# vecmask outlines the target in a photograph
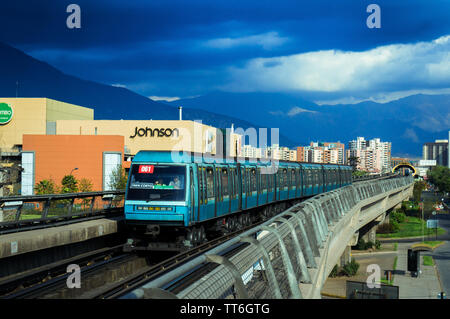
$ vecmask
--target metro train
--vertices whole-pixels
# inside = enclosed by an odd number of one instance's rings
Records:
[[[126,225],[135,238],[135,244],[139,240],[153,238],[153,246],[164,242],[166,247],[193,246],[205,241],[213,233],[230,232],[249,225],[254,221],[268,219],[304,198],[351,184],[352,178],[352,166],[279,161],[277,169],[270,173],[271,163],[247,159],[240,160],[232,159],[225,161],[192,154],[185,155],[174,161],[172,151],[140,151],[134,157],[130,170],[126,190],[124,208]]]

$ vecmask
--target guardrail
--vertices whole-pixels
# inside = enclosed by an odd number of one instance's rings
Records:
[[[124,190],[116,191],[88,192],[77,193],[57,194],[22,196],[0,197],[0,228],[8,228],[57,220],[71,219],[82,216],[94,215],[100,212],[116,211],[123,208],[123,200]]]
[[[250,298],[255,299],[280,298],[310,298],[315,285],[325,280],[328,275],[324,269],[328,255],[328,239],[332,234],[331,227],[363,200],[389,192],[397,192],[410,186],[413,181],[411,177],[401,177],[393,179],[384,179],[376,181],[368,181],[348,186],[326,193],[318,195],[294,206],[281,214],[217,247],[170,272],[122,297],[126,299],[144,298],[148,296],[170,296],[175,298],[198,299]],[[193,276],[196,271],[200,271],[209,263],[216,263],[217,267],[205,274],[200,275],[193,283],[179,291],[172,292],[171,287],[188,275]],[[236,254],[228,258],[223,255],[236,245],[246,245]],[[325,262],[320,264],[321,258],[325,258]]]
[[[370,175],[360,176],[352,176],[352,181],[355,182],[365,181],[372,180],[376,179],[389,178],[397,176],[401,176],[397,173],[385,173],[383,174]]]

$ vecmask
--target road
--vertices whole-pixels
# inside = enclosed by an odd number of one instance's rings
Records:
[[[450,297],[450,242],[447,236],[445,244],[435,249],[435,250],[431,255],[435,261],[438,270],[441,283],[442,287],[446,294],[449,299]],[[450,231],[450,214],[438,214],[439,223],[439,227],[444,228],[449,235]]]

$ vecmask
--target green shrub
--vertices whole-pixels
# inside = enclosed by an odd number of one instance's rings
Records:
[[[388,234],[394,232],[391,224],[389,223],[385,223],[380,225],[377,227],[377,233],[382,234]]]
[[[406,218],[406,214],[400,211],[393,211],[390,215],[390,217],[389,217],[391,221],[396,221],[397,223],[401,223],[405,222]]]
[[[376,249],[380,249],[381,247],[381,242],[378,240],[376,240],[375,243],[375,247]]]
[[[329,277],[334,278],[338,276],[338,272],[339,268],[337,264],[336,264],[332,270],[329,276]]]
[[[349,277],[354,276],[357,272],[359,268],[360,265],[358,264],[354,258],[352,258],[351,262],[346,264],[342,269],[341,272],[344,275]]]
[[[358,250],[364,250],[365,248],[365,241],[361,238],[359,238],[357,243],[356,248]]]
[[[393,220],[388,223],[390,224],[392,228],[392,232],[397,232],[399,229],[399,223],[397,221]]]

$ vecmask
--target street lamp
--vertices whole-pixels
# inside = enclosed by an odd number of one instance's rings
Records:
[[[73,168],[70,173],[69,175],[72,175],[72,172],[76,170],[78,170],[77,166],[76,168]]]

